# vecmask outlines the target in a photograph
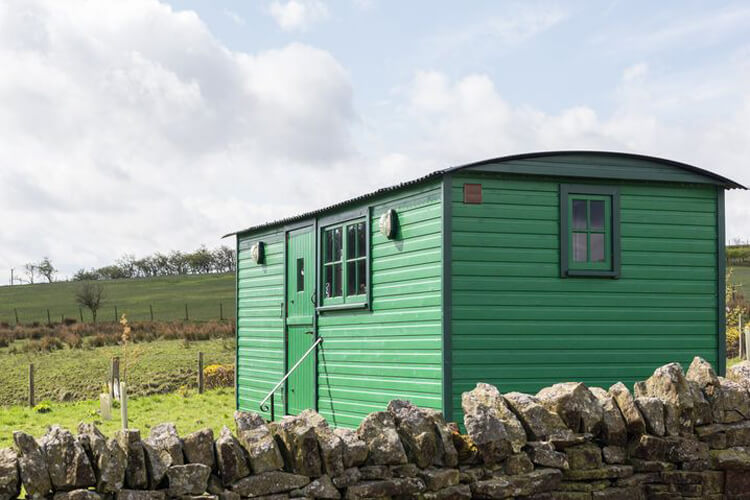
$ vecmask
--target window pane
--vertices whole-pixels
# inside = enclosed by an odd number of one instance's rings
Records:
[[[333,230],[329,230],[324,232],[324,262],[331,262],[333,253],[332,251],[333,247]]]
[[[587,262],[587,233],[573,233],[573,262]]]
[[[304,258],[298,258],[297,261],[297,289],[296,287],[297,292],[304,291]]]
[[[324,296],[329,299],[332,295],[333,287],[333,266],[325,266],[324,271]]]
[[[339,262],[339,264],[333,264],[334,286],[333,287],[333,297],[338,297],[342,296],[342,266]],[[340,229],[339,232],[340,235]]]
[[[347,263],[347,295],[356,295],[357,291],[357,277],[356,273],[357,269],[356,267],[357,263],[356,261],[351,261]]]
[[[347,238],[347,254],[346,259],[353,259],[356,255],[356,240],[357,242],[356,233],[356,225],[353,224],[346,226]]]
[[[590,230],[604,230],[605,220],[605,202],[601,200],[591,200],[590,203]],[[593,249],[592,252],[593,255]]]
[[[572,202],[573,224],[573,229],[587,229],[587,204],[586,200],[575,200],[575,198]]]
[[[357,294],[362,295],[366,293],[366,283],[367,279],[366,268],[366,260],[362,259],[357,262]]]
[[[357,224],[357,256],[362,257],[366,256],[367,251],[366,238],[366,226],[364,222],[362,222]]]
[[[605,238],[604,240],[605,235],[602,233],[590,233],[591,250],[590,248],[592,262],[605,262]]]
[[[332,261],[340,261],[342,253],[342,227],[337,228],[333,229],[333,238]]]

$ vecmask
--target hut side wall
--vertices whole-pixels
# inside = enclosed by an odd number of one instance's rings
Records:
[[[273,387],[284,374],[284,359],[283,324],[281,305],[284,301],[284,254],[283,231],[238,236],[237,298],[237,407],[242,410],[259,412],[258,404]],[[259,240],[265,242],[265,260],[263,264],[256,264],[251,260],[250,246]],[[275,400],[277,416],[283,414],[282,391],[278,391]],[[260,413],[266,418],[271,418],[268,413]]]
[[[652,183],[611,180],[593,181],[465,172],[456,174],[452,184],[451,297],[452,418],[461,421],[460,395],[481,380],[498,386],[503,393],[514,391],[535,392],[559,379],[580,380],[590,385],[607,387],[620,379],[628,385],[647,376],[658,366],[672,360],[688,365],[693,356],[702,356],[716,366],[718,361],[717,238],[717,187],[709,185]],[[560,255],[559,184],[584,182],[620,186],[622,263],[620,278],[560,278]],[[484,203],[476,205],[463,204],[463,183],[482,183]]]

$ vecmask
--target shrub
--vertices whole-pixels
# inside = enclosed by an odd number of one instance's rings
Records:
[[[77,349],[82,347],[83,343],[81,336],[75,333],[69,332],[65,332],[62,336],[63,341],[72,349]]]
[[[206,388],[211,389],[222,387],[230,387],[234,386],[234,366],[230,365],[213,364],[204,367],[204,383]]]
[[[51,412],[52,410],[51,404],[47,401],[43,401],[36,405],[33,409],[34,412],[42,414]]]
[[[61,349],[65,346],[59,338],[50,336],[44,336],[40,342],[42,352],[50,352]]]

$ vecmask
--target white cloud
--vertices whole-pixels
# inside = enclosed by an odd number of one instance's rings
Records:
[[[274,19],[281,28],[288,31],[299,30],[305,30],[311,25],[328,17],[329,13],[326,5],[321,0],[289,0],[285,3],[278,0],[274,0],[269,7],[269,12]]]
[[[675,159],[719,173],[746,185],[750,184],[750,174],[746,164],[750,153],[750,73],[746,73],[732,86],[725,82],[699,81],[693,86],[684,85],[677,91],[672,81],[649,81],[646,64],[636,64],[624,70],[622,80],[614,95],[615,109],[605,116],[585,104],[568,108],[552,114],[524,106],[514,106],[502,97],[488,75],[475,74],[452,80],[439,71],[417,72],[410,86],[401,120],[412,125],[418,139],[402,148],[399,163],[408,164],[415,159],[427,170],[520,152],[562,149],[598,149],[634,152]],[[750,235],[750,205],[747,192],[730,191],[727,197],[727,238]],[[704,107],[692,106],[703,85],[724,90],[721,98],[730,100],[736,105],[730,114],[705,115]]]
[[[195,13],[177,12],[153,0],[99,2],[40,0],[18,0],[0,5],[0,150],[4,152],[0,177],[0,210],[6,223],[0,235],[0,269],[10,268],[48,254],[67,274],[79,267],[105,264],[125,252],[144,254],[172,248],[191,248],[203,243],[216,246],[223,232],[283,213],[296,211],[309,200],[300,194],[353,153],[350,131],[355,121],[349,75],[328,52],[298,43],[254,54],[231,51],[214,38]]]

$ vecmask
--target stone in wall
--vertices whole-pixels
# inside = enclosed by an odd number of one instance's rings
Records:
[[[187,463],[199,463],[209,466],[212,470],[216,470],[214,444],[214,435],[213,430],[209,428],[205,428],[188,434],[182,441],[184,455]]]
[[[569,429],[574,432],[583,433],[598,434],[602,425],[603,417],[603,410],[599,402],[584,383],[566,382],[556,384],[539,391],[536,396],[543,406],[560,416]]]
[[[407,456],[398,434],[395,422],[391,414],[387,412],[376,412],[370,414],[364,418],[357,430],[357,435],[366,445],[368,449],[368,454],[367,463],[374,465],[382,465],[403,464],[408,462]]]
[[[33,436],[21,431],[14,431],[13,436],[14,442],[19,454],[19,468],[21,481],[28,497],[36,499],[45,497],[52,491],[52,485],[43,451]]]
[[[247,454],[238,441],[231,432],[229,428],[224,426],[215,444],[217,466],[217,470],[225,485],[229,485],[249,475],[251,471],[248,464]]]
[[[10,448],[2,448],[0,451],[0,500],[8,500],[16,498],[20,494],[21,486],[21,482],[18,469],[18,457],[16,451]]]
[[[646,426],[642,415],[639,410],[631,393],[622,382],[618,382],[609,388],[608,392],[612,396],[621,412],[626,423],[628,434],[632,436],[638,436],[646,433]]]
[[[115,432],[115,438],[126,456],[125,484],[128,488],[136,490],[148,489],[149,484],[145,452],[139,431],[134,429],[125,429]]]

